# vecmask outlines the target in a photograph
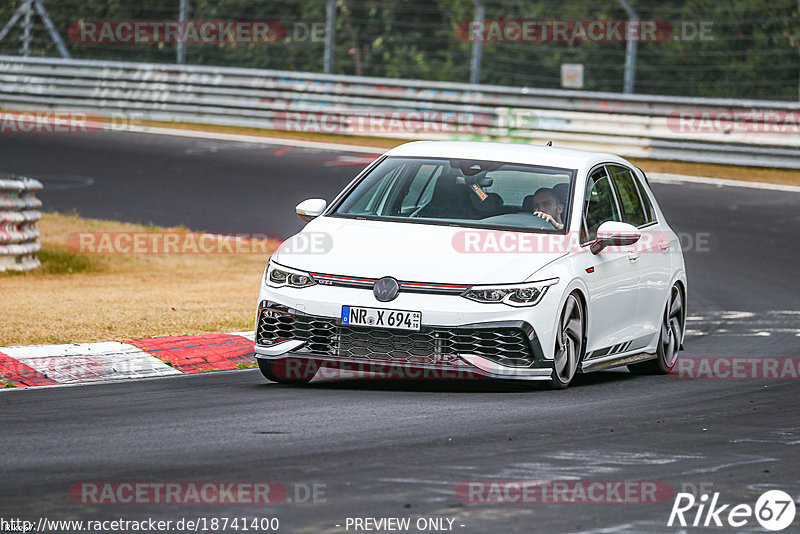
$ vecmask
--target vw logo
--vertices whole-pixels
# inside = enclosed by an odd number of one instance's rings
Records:
[[[378,280],[374,285],[373,292],[376,299],[381,302],[388,302],[393,300],[397,297],[399,290],[399,284],[393,277],[385,277]]]

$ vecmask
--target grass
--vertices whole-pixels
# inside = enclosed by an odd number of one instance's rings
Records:
[[[22,273],[0,273],[0,346],[121,340],[169,335],[187,335],[252,329],[259,284],[268,255],[277,246],[275,242],[266,243],[267,253],[173,254],[88,254],[67,246],[68,236],[81,232],[178,232],[182,234],[200,236],[181,228],[167,228],[82,218],[74,214],[46,213],[37,225],[42,232],[41,269]]]
[[[700,163],[667,161],[647,159],[627,158],[647,173],[668,173],[692,176],[708,177],[789,185],[800,186],[800,170],[766,168],[762,167],[749,167]]]
[[[57,275],[62,274],[72,274],[93,272],[97,272],[101,270],[98,262],[93,262],[90,257],[80,255],[65,251],[48,249],[44,249],[37,255],[42,264],[41,273]]]

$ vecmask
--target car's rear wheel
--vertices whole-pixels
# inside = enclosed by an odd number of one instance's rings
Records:
[[[667,374],[672,371],[677,361],[682,338],[685,318],[684,309],[684,299],[680,286],[676,285],[671,288],[670,298],[663,316],[656,358],[645,362],[628,366],[629,370],[635,374]]]
[[[550,386],[555,389],[562,389],[567,387],[572,381],[578,369],[583,352],[583,339],[584,317],[582,306],[576,294],[572,293],[566,299],[561,315],[556,337],[553,375],[550,382]]]
[[[290,358],[284,358],[275,360],[271,360],[258,358],[258,365],[261,372],[264,377],[271,381],[283,384],[292,385],[301,385],[310,382],[316,374],[317,370],[316,362],[309,360],[302,360]]]

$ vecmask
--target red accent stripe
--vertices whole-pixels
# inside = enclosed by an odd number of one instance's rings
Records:
[[[409,283],[403,282],[398,284],[402,287],[412,287],[431,288],[454,289],[467,289],[472,286],[443,285],[433,284],[425,284]]]
[[[191,373],[227,369],[233,369],[242,364],[252,366],[254,362],[252,358],[254,343],[246,338],[239,336],[227,334],[210,334],[197,336],[174,336],[134,340],[128,342],[158,358],[184,373]]]
[[[329,279],[346,281],[353,282],[370,283],[374,283],[376,280],[368,279],[363,279],[343,277],[326,275],[317,274],[311,273],[312,277],[325,279]]]
[[[4,382],[12,384],[15,386],[32,386],[55,385],[59,383],[46,376],[46,375],[0,352],[0,376]]]

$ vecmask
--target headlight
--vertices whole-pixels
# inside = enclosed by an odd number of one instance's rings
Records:
[[[276,265],[270,262],[265,276],[265,280],[268,285],[272,287],[284,287],[303,288],[317,284],[309,273],[304,272]]]
[[[534,306],[539,302],[549,287],[559,282],[559,278],[554,278],[542,281],[501,286],[473,286],[462,294],[463,297],[481,303],[501,303],[516,307]]]

